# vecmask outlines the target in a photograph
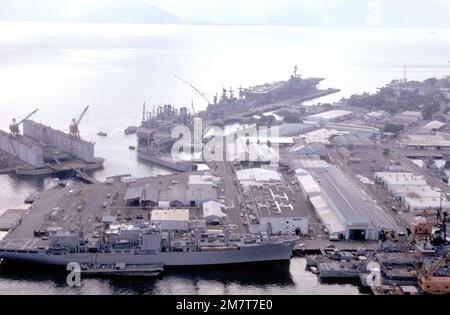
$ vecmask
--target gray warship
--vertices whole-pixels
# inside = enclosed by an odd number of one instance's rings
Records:
[[[233,221],[224,220],[218,224],[209,223],[201,212],[200,200],[211,198],[199,197],[198,192],[201,191],[214,199],[214,181],[211,177],[210,189],[206,182],[198,182],[198,175],[205,181],[209,178],[202,173],[181,173],[171,175],[140,179],[136,179],[126,175],[107,178],[106,183],[97,183],[89,185],[79,182],[46,190],[34,202],[28,210],[24,210],[12,226],[8,226],[8,232],[0,243],[0,258],[6,261],[62,266],[72,263],[78,263],[84,273],[98,275],[153,275],[170,268],[191,267],[202,267],[224,265],[239,265],[249,263],[263,263],[288,262],[293,254],[293,250],[298,238],[293,236],[269,236],[265,233],[252,234]],[[189,198],[181,203],[184,195]],[[192,199],[190,193],[198,196]],[[166,204],[165,200],[174,200]]]
[[[146,110],[146,106],[144,102],[141,125],[137,129],[136,135],[137,133],[138,141],[140,146],[150,146],[152,145],[158,148],[158,150],[162,151],[170,149],[176,140],[171,138],[171,132],[174,127],[180,125],[189,125],[191,121],[191,115],[186,107],[178,109],[169,104],[155,108],[151,112]]]
[[[65,266],[71,263],[79,263],[83,272],[95,274],[155,275],[166,268],[187,267],[200,267],[220,265],[235,265],[247,263],[264,263],[289,261],[292,255],[292,251],[297,241],[294,237],[281,237],[263,238],[258,235],[250,235],[243,237],[231,233],[227,228],[223,235],[206,234],[199,229],[193,229],[189,233],[181,235],[166,231],[162,231],[160,227],[147,222],[141,222],[133,224],[106,225],[102,232],[102,236],[94,242],[85,237],[81,229],[65,232],[58,230],[51,231],[45,241],[41,238],[22,240],[0,241],[0,259],[40,264]]]
[[[260,108],[267,105],[281,103],[288,101],[292,103],[298,103],[332,94],[340,91],[337,89],[331,89],[321,90],[318,86],[325,78],[304,78],[299,73],[297,65],[295,65],[294,70],[288,80],[262,84],[247,88],[240,87],[236,96],[232,87],[228,89],[222,88],[222,96],[215,95],[212,102],[208,106],[206,111],[199,113],[203,118],[210,119],[224,119],[232,114],[247,112],[252,109]]]

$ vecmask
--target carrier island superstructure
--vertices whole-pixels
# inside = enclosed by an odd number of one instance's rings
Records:
[[[97,274],[101,273],[125,275],[135,274],[152,275],[168,268],[242,264],[247,263],[289,262],[297,240],[297,236],[271,236],[266,233],[251,233],[239,226],[220,217],[220,213],[214,211],[215,206],[220,204],[210,199],[214,194],[213,183],[215,179],[202,173],[185,173],[138,180],[128,176],[109,177],[106,182],[88,185],[82,183],[45,191],[23,215],[20,221],[0,243],[0,258],[9,261],[20,261],[32,263],[64,266],[72,262],[78,263],[84,272]],[[204,183],[210,181],[209,189]]]

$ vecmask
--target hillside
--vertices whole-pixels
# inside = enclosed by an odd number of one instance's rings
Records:
[[[128,3],[126,4],[114,5],[90,14],[81,17],[80,21],[84,22],[99,23],[126,23],[149,24],[183,24],[187,22],[177,16],[159,8],[145,3]]]

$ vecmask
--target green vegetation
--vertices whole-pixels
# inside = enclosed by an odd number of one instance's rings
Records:
[[[389,124],[391,123],[387,124],[386,123],[385,127],[383,131],[387,133],[392,133],[397,134],[401,132],[404,128],[404,126],[403,125],[393,124]]]
[[[301,117],[290,115],[289,116],[285,116],[283,119],[284,122],[287,123],[300,123],[302,122],[300,118]]]
[[[441,110],[441,105],[447,105],[448,101],[446,97],[444,89],[450,89],[450,78],[445,78],[441,79],[431,78],[423,82],[413,81],[403,82],[395,81],[380,89],[377,93],[373,94],[365,93],[361,95],[353,95],[350,99],[346,100],[347,105],[357,107],[361,107],[376,111],[383,110],[393,114],[405,111],[421,111],[425,119],[430,119]]]

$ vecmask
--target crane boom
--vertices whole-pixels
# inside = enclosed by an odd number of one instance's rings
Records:
[[[210,102],[208,98],[205,93],[204,93],[198,89],[192,84],[183,79],[176,75],[174,75],[175,78],[188,85],[189,86],[198,94],[209,104],[210,104]]]
[[[143,105],[142,119],[142,123],[144,123],[146,119],[146,102],[144,102]]]
[[[83,111],[80,115],[78,119],[77,118],[76,123],[78,126],[85,115],[89,108],[89,104]]]
[[[36,113],[39,109],[34,110],[32,113],[31,113],[26,116],[21,120],[17,123],[18,126],[22,124],[24,121],[28,119]]]
[[[449,259],[450,255],[450,253],[440,259],[437,264],[433,266],[431,270],[426,274],[429,276],[431,276],[438,271],[440,267]]]
[[[196,112],[193,100],[191,100],[191,104],[192,112],[193,115],[196,115]]]
[[[14,117],[9,127],[11,135],[15,137],[19,137],[20,136],[20,132],[19,127],[22,123],[36,113],[39,109],[36,109],[31,113],[27,115],[22,119],[21,119],[18,123]]]

